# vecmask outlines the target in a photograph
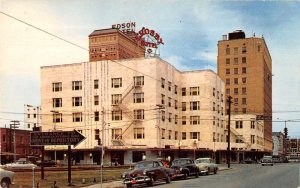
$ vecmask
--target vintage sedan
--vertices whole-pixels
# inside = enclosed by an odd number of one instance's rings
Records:
[[[11,185],[13,181],[13,178],[15,173],[7,170],[5,170],[1,168],[0,169],[0,176],[1,184],[0,184],[2,188],[9,188]]]
[[[199,176],[199,169],[196,165],[192,159],[186,158],[181,158],[173,160],[171,167],[173,169],[177,170],[176,176],[178,177],[182,177],[183,179],[187,179],[188,176],[192,176],[194,175],[197,179]]]
[[[19,160],[14,163],[10,163],[6,164],[6,168],[12,168],[10,169],[15,168],[21,169],[28,168],[34,168],[32,167],[36,168],[38,166],[34,164],[33,164],[30,162],[22,160]]]
[[[201,174],[205,174],[208,175],[208,174],[213,172],[215,174],[217,173],[218,169],[217,163],[216,165],[215,162],[210,158],[199,158],[195,160],[195,162],[197,166],[198,167]]]
[[[122,178],[124,179],[123,182],[127,187],[131,187],[136,184],[146,184],[149,186],[153,186],[156,181],[165,181],[166,183],[170,183],[171,181],[170,175],[168,175],[168,173],[166,169],[160,161],[154,161],[150,160],[148,161],[143,161],[139,162],[135,165],[134,169],[128,172],[123,173]]]
[[[273,161],[272,156],[264,156],[261,160],[261,165],[263,166],[268,165],[273,166]]]

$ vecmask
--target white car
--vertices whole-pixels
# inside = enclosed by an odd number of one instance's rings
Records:
[[[210,158],[199,158],[195,160],[195,163],[199,169],[199,171],[201,174],[205,174],[207,175],[212,172],[215,174],[217,173],[218,169],[217,163],[216,165],[215,162]]]
[[[0,169],[0,174],[1,184],[0,184],[2,188],[9,188],[13,181],[13,178],[15,173],[7,170],[5,170],[1,168]]]
[[[34,164],[33,164],[30,162],[25,161],[21,160],[19,161],[14,162],[16,163],[10,163],[6,164],[6,168],[22,168],[20,169],[28,168],[32,168],[32,167],[36,168],[38,166]]]

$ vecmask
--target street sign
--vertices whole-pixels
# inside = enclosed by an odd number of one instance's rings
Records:
[[[272,120],[272,116],[268,115],[270,116],[266,115],[257,115],[256,118],[256,120]]]
[[[75,130],[73,131],[66,131],[46,132],[31,132],[30,143],[33,146],[55,145],[74,145],[75,148],[80,142],[82,142],[85,138],[82,134]]]

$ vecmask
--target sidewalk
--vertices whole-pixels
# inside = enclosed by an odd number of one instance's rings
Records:
[[[103,183],[102,186],[102,188],[123,188],[127,186],[123,184],[122,185],[122,180],[118,180],[120,181],[115,181],[107,183]],[[219,171],[230,170],[226,167],[228,166],[224,167],[226,166],[219,166]],[[100,184],[96,184],[92,185],[85,188],[99,188],[100,186]],[[232,168],[233,167],[229,168],[232,169]]]

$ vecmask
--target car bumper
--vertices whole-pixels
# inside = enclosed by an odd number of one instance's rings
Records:
[[[131,185],[136,184],[140,184],[149,182],[151,180],[150,177],[146,176],[141,176],[139,177],[130,178],[126,178],[123,180],[123,184],[133,184]]]

